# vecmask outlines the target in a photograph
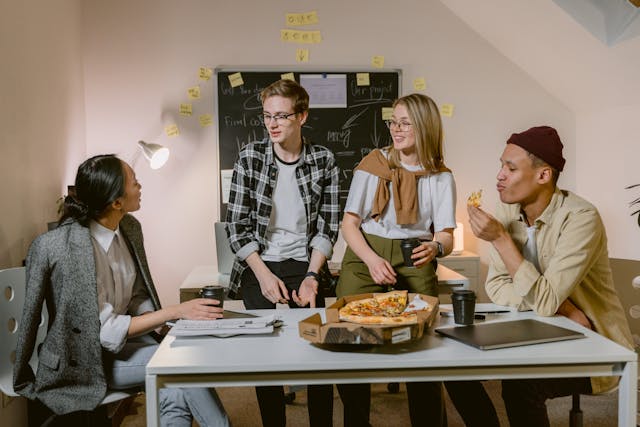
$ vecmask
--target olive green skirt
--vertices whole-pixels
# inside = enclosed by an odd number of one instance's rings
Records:
[[[363,232],[365,239],[371,248],[380,256],[389,261],[396,273],[396,284],[392,286],[375,284],[371,277],[367,266],[348,246],[342,262],[339,279],[336,290],[337,297],[362,293],[385,292],[393,289],[402,290],[434,296],[438,296],[437,281],[434,263],[429,263],[419,268],[404,266],[404,261],[400,245],[402,241],[401,239],[389,239],[369,234]]]

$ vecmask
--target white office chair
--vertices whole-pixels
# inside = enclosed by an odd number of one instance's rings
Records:
[[[13,366],[15,362],[18,326],[22,315],[22,311],[25,298],[26,279],[24,267],[0,270],[0,308],[0,340],[3,344],[1,348],[0,361],[0,389],[5,395],[15,397],[19,395],[13,390]],[[100,405],[113,403],[134,395],[139,391],[128,391],[108,391]],[[43,342],[47,332],[47,325],[48,315],[45,307],[43,307],[41,320],[35,346],[37,350],[39,344]],[[29,361],[35,373],[37,369],[38,359],[36,350]]]

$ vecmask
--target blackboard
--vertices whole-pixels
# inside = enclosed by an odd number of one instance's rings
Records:
[[[215,72],[217,103],[216,107],[217,119],[219,162],[220,171],[233,169],[239,150],[248,143],[265,138],[269,135],[259,119],[262,110],[259,94],[267,86],[280,78],[285,73],[293,73],[296,81],[300,82],[300,75],[317,75],[329,77],[336,75],[346,76],[346,107],[326,108],[310,108],[308,120],[303,127],[303,135],[313,143],[327,147],[335,153],[340,172],[340,201],[343,208],[347,197],[353,169],[363,157],[373,149],[383,147],[391,144],[390,134],[382,117],[382,107],[390,107],[400,92],[401,74],[399,70],[271,70],[217,68]],[[240,72],[243,85],[232,87],[228,76]],[[357,73],[369,73],[369,85],[357,85]],[[226,216],[226,205],[221,197],[221,219]],[[312,95],[310,102],[314,102]]]

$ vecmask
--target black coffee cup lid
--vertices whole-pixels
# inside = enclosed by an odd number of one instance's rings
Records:
[[[452,297],[463,298],[468,299],[477,297],[476,296],[474,292],[475,291],[470,290],[454,290],[452,294]]]

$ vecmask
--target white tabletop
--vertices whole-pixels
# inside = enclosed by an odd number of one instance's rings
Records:
[[[637,354],[563,317],[539,317],[531,312],[521,313],[488,314],[485,322],[495,322],[525,318],[532,318],[582,332],[587,338],[573,340],[485,351],[440,336],[431,330],[421,339],[414,343],[383,346],[333,346],[331,350],[312,344],[298,336],[298,322],[316,312],[323,314],[323,309],[287,309],[283,310],[257,310],[252,312],[263,315],[277,312],[286,323],[274,333],[265,336],[249,335],[226,338],[202,337],[166,337],[148,364],[146,370],[147,420],[150,426],[158,425],[157,405],[158,389],[162,387],[218,387],[222,386],[289,385],[409,381],[434,381],[488,379],[566,377],[620,375],[621,379],[618,392],[619,426],[635,426],[637,387]],[[454,324],[452,318],[439,316],[435,327]],[[477,304],[476,311],[481,311],[505,308],[489,304]]]
[[[322,309],[278,310],[286,324],[270,336],[240,336],[228,338],[196,337],[167,337],[147,366],[147,374],[192,374],[210,371],[231,373],[252,370],[259,364],[261,372],[325,370],[367,370],[420,367],[465,366],[526,365],[600,363],[637,360],[635,353],[613,342],[562,317],[545,318],[536,316],[531,312],[487,315],[486,323],[523,318],[532,318],[583,332],[589,338],[568,341],[485,351],[442,337],[430,330],[424,338],[415,343],[391,346],[354,347],[351,351],[330,351],[314,345],[298,336],[298,322],[315,312],[323,313]],[[453,319],[438,316],[436,327],[454,323]],[[498,306],[478,304],[477,311]],[[274,310],[259,310],[256,314],[272,313]]]

